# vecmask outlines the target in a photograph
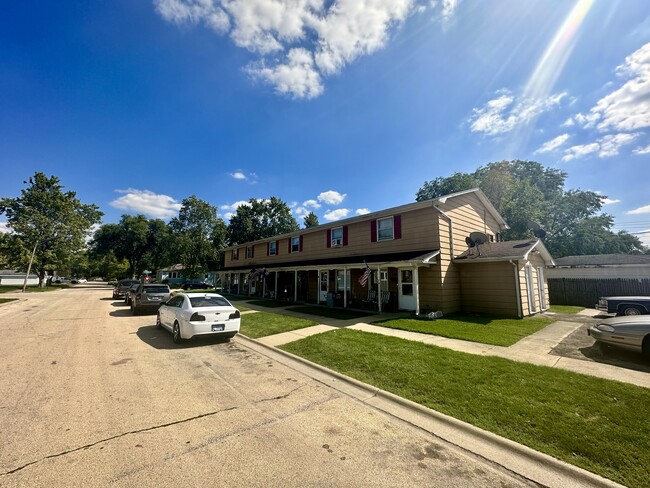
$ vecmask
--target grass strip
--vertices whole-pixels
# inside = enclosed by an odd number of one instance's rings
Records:
[[[280,346],[284,350],[482,428],[631,487],[649,487],[650,481],[650,417],[644,414],[650,404],[650,390],[636,386],[551,368],[516,362],[501,358],[473,355],[396,338],[346,329],[339,329]]]
[[[250,338],[258,338],[317,325],[318,322],[266,312],[259,312],[257,313],[242,315],[240,332]]]
[[[0,298],[0,304],[7,303],[9,302],[19,300],[15,298]]]
[[[572,314],[576,314],[581,311],[585,309],[585,307],[580,306],[558,305],[551,305],[549,309],[550,312],[559,313]]]
[[[347,320],[370,316],[374,314],[364,312],[338,309],[313,306],[299,306],[287,308],[287,310],[300,313],[335,319]]]
[[[252,305],[256,305],[269,308],[274,308],[285,307],[294,304],[291,302],[284,302],[275,300],[265,299],[260,299],[258,300],[253,300],[246,302]]]
[[[47,287],[42,288],[37,285],[31,285],[26,287],[26,292],[47,292],[54,291],[65,288],[69,288],[69,285],[65,284],[54,284]],[[23,285],[2,285],[0,288],[0,293],[10,293],[20,291],[22,291]]]
[[[538,331],[553,322],[553,319],[532,317],[523,319],[507,319],[455,314],[441,319],[431,320],[409,318],[381,320],[373,323],[373,325],[458,339],[499,346],[511,346],[523,338]]]

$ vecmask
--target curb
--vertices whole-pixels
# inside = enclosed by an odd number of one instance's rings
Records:
[[[261,354],[270,353],[275,357],[270,358],[296,369],[313,379],[352,397],[371,407],[418,427],[464,451],[484,459],[520,477],[546,487],[562,488],[581,487],[624,488],[620,484],[493,433],[431,409],[414,402],[342,374],[285,351],[244,336],[240,332],[237,336],[237,341]]]

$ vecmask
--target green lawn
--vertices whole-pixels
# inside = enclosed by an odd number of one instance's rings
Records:
[[[53,291],[64,288],[68,288],[70,286],[67,284],[54,284],[48,287],[40,288],[36,285],[31,285],[26,287],[26,292],[46,292]],[[23,285],[4,285],[0,287],[0,293],[5,293],[18,292],[22,291]]]
[[[560,370],[516,362],[500,358],[467,354],[411,341],[346,329],[339,329],[280,346],[285,350],[370,384],[482,428],[631,487],[650,487],[650,418],[646,413],[650,404],[650,390],[635,386]]]
[[[406,318],[402,319],[391,319],[374,322],[372,325],[423,333],[499,346],[509,346],[552,323],[553,319],[543,318],[507,319],[455,314],[441,319],[430,320]]]
[[[374,315],[373,313],[369,313],[356,311],[312,306],[298,306],[289,308],[286,310],[307,314],[336,319],[346,320],[359,318]]]
[[[289,306],[294,303],[267,299],[259,299],[257,300],[252,300],[248,301],[249,304],[254,305],[271,308],[276,308]]]
[[[258,312],[256,313],[242,315],[241,320],[241,333],[250,338],[257,338],[317,325],[317,322],[266,312]]]
[[[251,309],[245,306],[234,303],[232,304],[241,312],[250,311]]]
[[[585,307],[579,306],[557,305],[551,305],[549,309],[550,312],[559,313],[572,314],[576,314],[581,311],[585,309]]]
[[[8,298],[10,299],[4,298],[0,298],[0,304],[6,303],[17,300],[18,299],[12,298]]]

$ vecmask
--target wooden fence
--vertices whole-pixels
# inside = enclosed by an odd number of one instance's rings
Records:
[[[595,279],[573,278],[549,278],[548,283],[550,304],[555,305],[573,305],[593,308],[601,296],[650,296],[650,279]]]

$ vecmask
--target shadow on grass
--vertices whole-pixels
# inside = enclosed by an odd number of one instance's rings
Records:
[[[273,300],[252,300],[247,302],[248,304],[271,308],[278,308],[290,306],[296,304],[293,302],[284,302]]]
[[[345,310],[341,309],[310,306],[297,306],[288,308],[286,310],[294,312],[308,314],[327,318],[343,320],[348,320],[371,316],[375,314],[359,311]]]

